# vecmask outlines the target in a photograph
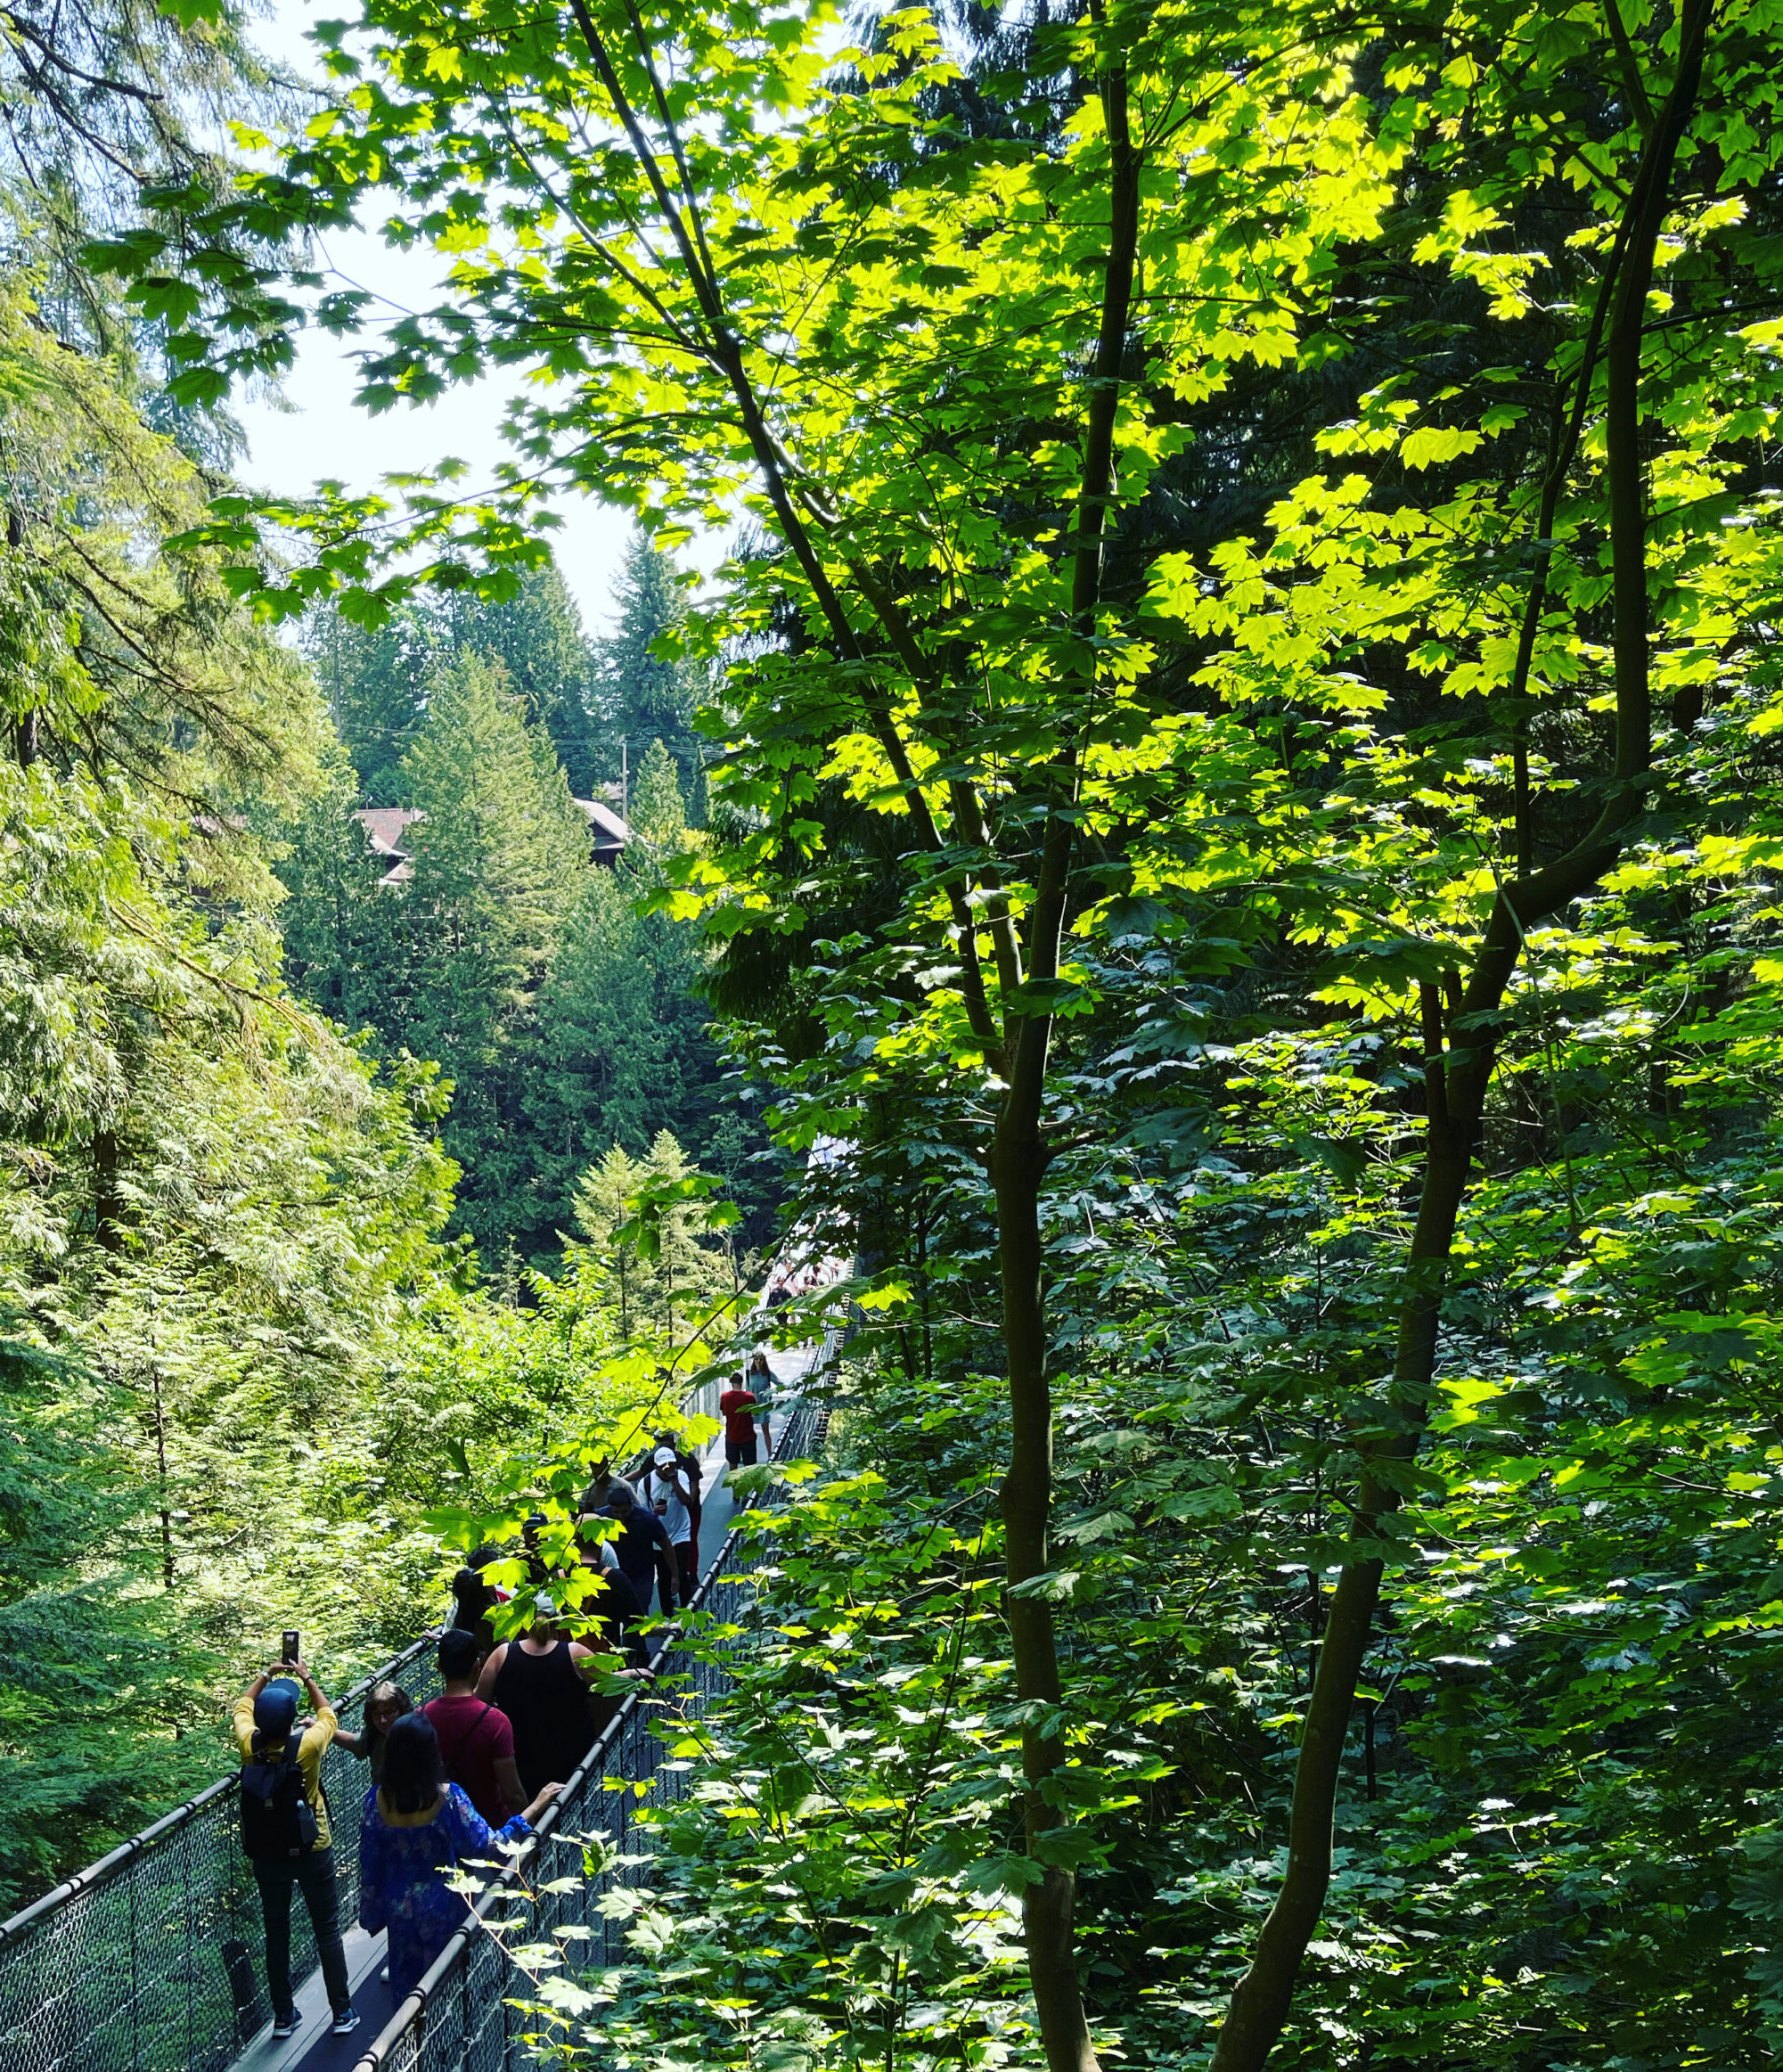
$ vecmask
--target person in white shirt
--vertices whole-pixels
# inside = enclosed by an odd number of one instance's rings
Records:
[[[659,1445],[654,1453],[651,1468],[643,1481],[642,1500],[659,1518],[673,1546],[678,1568],[682,1604],[690,1602],[697,1580],[697,1552],[693,1532],[693,1493],[691,1484],[672,1445]]]

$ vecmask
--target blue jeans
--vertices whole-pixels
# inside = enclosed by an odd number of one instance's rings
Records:
[[[301,1890],[308,1910],[331,2011],[338,2016],[350,2006],[351,1999],[339,1917],[331,1847],[289,1862],[255,1863],[252,1866],[260,1894],[266,1933],[267,1985],[275,2019],[291,2013],[294,2004],[290,1970],[290,1923],[293,1885]]]

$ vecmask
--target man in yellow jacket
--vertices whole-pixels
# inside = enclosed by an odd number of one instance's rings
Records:
[[[234,1704],[233,1730],[244,1768],[243,1836],[260,1894],[266,1934],[267,1981],[276,2039],[291,2036],[299,2024],[290,1964],[292,1887],[301,1889],[310,1917],[337,2035],[351,2034],[361,2019],[352,2006],[339,1917],[329,1814],[321,1782],[321,1762],[338,1729],[338,1715],[302,1661],[264,1671]],[[315,1717],[298,1738],[294,1754],[310,1816],[286,1834],[274,1832],[285,1809],[281,1800],[265,1797],[256,1807],[251,1835],[249,1779],[259,1781],[290,1760],[300,1691],[293,1675],[302,1679]]]

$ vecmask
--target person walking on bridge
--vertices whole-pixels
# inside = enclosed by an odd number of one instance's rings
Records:
[[[582,1495],[579,1509],[585,1513],[605,1510],[615,1489],[622,1486],[632,1489],[634,1498],[638,1495],[635,1485],[613,1472],[609,1458],[602,1455],[593,1462],[591,1477]]]
[[[731,1387],[718,1397],[718,1410],[724,1421],[724,1443],[727,1465],[732,1470],[758,1464],[758,1449],[756,1420],[757,1399],[746,1385],[745,1374],[740,1371],[732,1377]]]
[[[523,1639],[498,1646],[485,1660],[474,1695],[499,1708],[511,1726],[513,1752],[523,1790],[536,1795],[548,1779],[566,1780],[579,1765],[597,1737],[586,1686],[596,1659],[591,1650],[565,1637],[559,1630],[557,1606],[543,1593],[536,1600],[534,1624]]]
[[[388,1930],[389,1986],[398,2002],[413,1989],[468,1914],[467,1900],[446,1882],[460,1863],[498,1857],[497,1841],[521,1842],[532,1833],[532,1823],[561,1790],[560,1782],[551,1781],[536,1792],[525,1809],[495,1830],[478,1816],[462,1787],[447,1780],[437,1732],[424,1711],[397,1721],[388,1738],[383,1782],[368,1793],[364,1810],[360,1849],[360,1926],[371,1932]]]
[[[699,1455],[685,1445],[675,1432],[665,1430],[658,1434],[653,1443],[655,1448],[667,1447],[673,1452],[691,1489],[691,1536],[696,1568],[702,1526],[702,1467]]]
[[[486,1544],[474,1551],[454,1576],[452,1585],[454,1602],[453,1626],[476,1634],[485,1653],[496,1644],[491,1616],[498,1606],[509,1601],[510,1592],[488,1581],[483,1571],[501,1559],[498,1548]]]
[[[516,1761],[513,1728],[508,1717],[488,1699],[476,1696],[476,1685],[486,1654],[475,1633],[454,1627],[441,1635],[436,1658],[442,1679],[442,1693],[421,1708],[435,1728],[448,1779],[462,1788],[479,1817],[492,1828],[498,1828],[527,1803]]]
[[[613,1489],[607,1510],[621,1528],[611,1542],[619,1568],[631,1583],[645,1613],[650,1609],[653,1579],[659,1590],[661,1610],[666,1617],[674,1611],[675,1601],[675,1557],[662,1519],[650,1508],[639,1503],[630,1486],[619,1483]]]
[[[293,2035],[299,2021],[290,1976],[290,1921],[293,1886],[301,1891],[309,1914],[337,2036],[351,2034],[361,2019],[353,2007],[339,1918],[329,1810],[321,1782],[321,1761],[338,1730],[338,1715],[302,1660],[263,1672],[234,1704],[233,1724],[242,1761],[241,1796],[242,1845],[258,1887],[265,1928],[267,1985],[274,2018],[273,2034],[279,2040]],[[307,1692],[315,1717],[300,1734],[296,1728],[300,1685]]]
[[[742,1385],[756,1399],[755,1417],[757,1421],[760,1441],[768,1459],[772,1462],[773,1450],[770,1423],[775,1380],[766,1349],[758,1348],[753,1353],[747,1376]]]
[[[645,1612],[630,1579],[621,1571],[610,1534],[615,1521],[607,1509],[578,1516],[577,1538],[580,1553],[577,1577],[574,1579],[563,1624],[568,1635],[599,1655],[623,1655],[633,1667],[643,1667],[647,1661],[642,1644],[632,1630]]]
[[[650,1472],[645,1478],[644,1498],[663,1525],[676,1562],[681,1604],[690,1604],[696,1586],[697,1544],[694,1519],[697,1504],[692,1481],[670,1443],[657,1446]],[[665,1598],[664,1610],[670,1609]]]

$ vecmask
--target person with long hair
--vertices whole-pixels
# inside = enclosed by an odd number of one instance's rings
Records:
[[[398,2002],[412,1990],[469,1912],[467,1900],[446,1882],[457,1869],[499,1857],[498,1842],[519,1843],[532,1834],[532,1823],[561,1790],[560,1782],[546,1783],[521,1813],[494,1830],[478,1815],[461,1785],[449,1781],[434,1724],[424,1712],[412,1712],[395,1722],[385,1739],[382,1782],[367,1792],[360,1836],[361,1928],[388,1932],[388,1979]]]
[[[473,1552],[454,1577],[452,1586],[454,1601],[452,1626],[475,1634],[485,1653],[495,1645],[495,1636],[491,1616],[497,1606],[509,1601],[511,1593],[490,1582],[483,1572],[502,1558],[498,1548],[486,1544]]]
[[[753,1413],[758,1423],[760,1438],[769,1461],[773,1460],[773,1443],[770,1423],[775,1380],[766,1349],[758,1347],[753,1353],[743,1388],[756,1397],[757,1408]]]
[[[373,1785],[380,1781],[386,1738],[396,1721],[416,1709],[407,1691],[391,1681],[380,1682],[367,1695],[364,1708],[364,1725],[357,1733],[341,1729],[335,1735],[335,1745],[346,1752],[368,1762]]]

